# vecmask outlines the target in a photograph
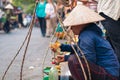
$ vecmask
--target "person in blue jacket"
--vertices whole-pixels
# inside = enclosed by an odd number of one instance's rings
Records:
[[[94,23],[93,22],[101,20],[97,17],[98,15],[99,14],[94,14],[94,12],[89,12],[92,10],[87,10],[89,9],[81,5],[77,6],[76,6],[65,20],[64,23],[64,25],[69,26],[71,26],[71,29],[75,35],[79,35],[77,45],[78,43],[78,45],[84,54],[88,62],[90,70],[92,80],[118,80],[119,74],[119,63],[115,53],[114,52],[109,42],[102,37],[102,32],[100,28]],[[68,61],[68,65],[72,76],[74,80],[85,80],[82,70],[77,58],[73,49],[70,44],[61,44],[60,47],[61,51],[66,52],[66,51],[72,53],[68,56],[69,55],[57,55],[56,60],[59,63],[64,61]],[[81,54],[81,53],[78,48],[77,48],[75,44],[74,47],[76,50],[83,65],[86,74],[88,79],[86,80],[90,80],[89,77],[87,67],[85,62]],[[71,17],[73,17],[72,21],[70,21],[68,22],[67,20],[71,19]],[[92,17],[91,19],[91,16],[94,16],[94,18]],[[57,51],[53,49],[51,49],[54,51]],[[80,19],[84,19],[85,20],[82,20]],[[90,22],[89,20],[90,18]]]
[[[41,1],[37,0],[36,2],[38,3],[36,9],[36,15],[39,21],[41,32],[43,37],[45,37],[46,33],[46,15],[45,11],[46,5],[46,0],[39,0]]]

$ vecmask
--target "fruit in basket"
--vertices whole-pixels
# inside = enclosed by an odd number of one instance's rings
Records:
[[[56,43],[50,44],[50,48],[53,49],[57,50],[60,46],[61,45],[59,41],[54,42]]]
[[[60,70],[60,65],[56,65],[55,67],[59,70]]]
[[[65,33],[63,32],[56,32],[55,36],[60,39],[63,39],[65,37]]]

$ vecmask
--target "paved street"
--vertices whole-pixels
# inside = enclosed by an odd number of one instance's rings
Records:
[[[42,73],[41,69],[42,65],[41,65],[44,55],[49,44],[50,38],[45,38],[41,37],[40,29],[35,27],[33,30],[32,36],[29,47],[27,53],[24,67],[23,76],[23,80],[42,80],[41,77],[41,71]],[[2,31],[0,31],[0,80],[1,80],[1,78],[8,65],[12,59],[15,55],[22,43],[25,38],[26,35],[28,31],[28,28],[21,28],[23,29],[12,30],[11,33],[7,34]],[[25,48],[25,46],[17,57],[15,61],[8,72],[6,76],[5,80],[19,80],[20,70],[22,58],[24,52],[23,52]],[[49,61],[52,59],[50,59],[51,54],[50,54],[49,54],[46,60],[45,64],[46,66],[50,66],[51,62]],[[50,51],[48,52],[50,53]]]

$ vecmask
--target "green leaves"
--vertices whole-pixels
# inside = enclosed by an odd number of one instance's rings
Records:
[[[13,0],[13,5],[15,5],[17,7],[21,7],[25,13],[32,13],[34,8],[35,0]]]

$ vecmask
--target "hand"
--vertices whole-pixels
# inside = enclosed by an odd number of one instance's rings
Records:
[[[57,63],[64,62],[64,55],[57,55],[56,57],[56,61]]]
[[[45,18],[46,19],[50,19],[50,15],[47,14]]]

